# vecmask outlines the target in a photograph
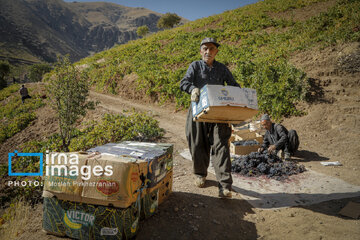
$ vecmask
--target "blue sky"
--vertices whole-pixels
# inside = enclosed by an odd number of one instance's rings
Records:
[[[259,0],[238,0],[240,1],[232,0],[175,0],[177,1],[171,0],[109,0],[104,2],[111,2],[130,7],[143,7],[160,13],[164,13],[168,12],[175,13],[180,16],[192,21],[200,18],[207,17],[212,15],[221,13],[227,10],[235,9],[245,5],[257,2]],[[75,0],[78,2],[99,2],[99,0]],[[65,0],[68,2],[72,2],[73,1]]]

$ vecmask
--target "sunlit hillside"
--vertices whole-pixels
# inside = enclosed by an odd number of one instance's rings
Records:
[[[297,52],[313,48],[321,48],[343,42],[360,40],[360,2],[343,0],[335,1],[307,0],[266,0],[221,14],[198,20],[173,29],[156,33],[145,38],[122,45],[81,60],[78,64],[89,71],[90,79],[98,91],[113,93],[140,99],[146,95],[156,102],[175,102],[178,107],[187,107],[189,103],[188,96],[179,90],[179,83],[191,62],[200,59],[199,50],[199,42],[206,36],[217,38],[221,45],[217,60],[224,63],[229,67],[237,81],[244,87],[251,87],[257,90],[261,110],[271,113],[276,118],[300,113],[294,106],[295,102],[306,98],[308,86],[306,75],[288,62],[289,56]]]

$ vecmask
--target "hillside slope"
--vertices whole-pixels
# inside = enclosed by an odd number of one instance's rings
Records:
[[[72,60],[78,60],[91,54],[97,52],[110,48],[116,44],[121,44],[137,38],[136,28],[143,25],[148,25],[150,32],[158,31],[156,24],[161,14],[142,8],[132,8],[110,3],[101,2],[87,3],[78,3],[74,2],[68,3],[58,0],[12,0],[14,1],[0,0],[0,48],[1,52],[0,57],[14,62],[22,60],[26,60],[34,62],[43,61],[51,62],[56,61],[56,55],[61,55],[70,54]]]
[[[200,59],[199,50],[199,43],[204,36],[216,37],[221,44],[217,60],[226,64],[232,72],[235,79],[243,86],[257,89],[261,111],[270,113],[274,117],[278,118],[282,116],[297,115],[301,113],[294,107],[294,103],[307,97],[308,81],[304,73],[289,62],[289,56],[294,52],[307,50],[317,46],[323,47],[347,41],[359,41],[360,35],[358,28],[360,20],[360,3],[356,1],[313,0],[297,1],[283,0],[268,0],[192,22],[171,30],[159,32],[148,37],[125,44],[100,53],[92,57],[81,60],[79,64],[88,67],[91,80],[98,90],[124,96],[156,102],[175,102],[178,107],[188,107],[190,97],[179,90],[179,82],[184,75],[188,66],[192,61]],[[305,16],[296,18],[292,16],[298,13],[309,12]]]

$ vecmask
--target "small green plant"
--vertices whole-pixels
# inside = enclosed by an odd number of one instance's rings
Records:
[[[62,140],[62,147],[65,152],[69,151],[70,142],[73,136],[74,126],[75,122],[82,116],[86,114],[87,109],[94,109],[94,102],[88,102],[87,99],[89,92],[89,85],[88,85],[86,72],[81,72],[70,63],[68,56],[60,59],[55,68],[53,77],[49,78],[47,86],[48,95],[50,96],[50,105],[56,112],[59,123],[60,133]]]
[[[30,81],[35,82],[41,81],[44,74],[50,72],[52,68],[49,64],[45,63],[41,63],[39,64],[35,64],[30,67],[29,72],[29,77]]]
[[[15,94],[19,88],[18,84],[14,84],[0,91],[0,99],[5,100],[6,98],[6,102],[0,104],[0,143],[2,143],[7,139],[13,136],[27,127],[31,122],[37,118],[35,110],[45,105],[43,101],[39,96],[35,94],[32,98],[27,100],[24,104],[21,103],[21,99],[19,95]]]
[[[7,98],[15,92],[19,91],[20,87],[18,84],[13,84],[1,90],[0,91],[0,101],[1,101]]]
[[[145,37],[149,32],[149,28],[145,25],[143,26],[138,27],[136,33],[137,31],[137,35],[141,37]]]
[[[84,151],[90,148],[112,142],[116,142],[129,140],[142,141],[155,141],[162,137],[164,133],[163,129],[159,128],[158,121],[144,113],[132,111],[123,114],[105,114],[100,122],[92,121],[85,124],[85,128],[83,130],[73,129],[71,141],[69,147],[69,151]],[[30,152],[45,152],[46,150],[57,151],[62,151],[62,139],[60,135],[56,133],[49,137],[44,141],[29,141],[22,146],[23,151]]]

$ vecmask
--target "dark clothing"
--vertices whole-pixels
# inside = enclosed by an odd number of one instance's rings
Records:
[[[219,187],[230,189],[232,184],[230,154],[228,141],[231,135],[231,128],[228,124],[222,123],[193,122],[192,110],[190,108],[188,113],[186,125],[186,135],[188,142],[188,144],[193,161],[193,170],[195,175],[205,177],[207,176],[207,171],[210,161],[210,155],[212,155],[212,161],[215,171],[217,180],[219,181]]]
[[[297,134],[295,130],[292,130],[288,131],[285,127],[280,124],[271,123],[273,124],[272,125],[270,131],[267,130],[265,134],[264,139],[262,146],[263,150],[267,148],[271,145],[275,145],[276,147],[276,151],[283,150],[285,154],[289,154],[293,155],[296,151],[298,149],[299,143]],[[297,144],[291,144],[295,142],[296,142],[297,140]]]
[[[30,95],[29,97],[28,91],[26,87],[22,87],[20,90],[21,100],[22,98],[22,103],[26,102],[25,101],[25,99],[30,98],[32,97]]]
[[[288,143],[289,147],[288,147],[291,154],[291,155],[295,154],[295,153],[298,149],[300,143],[299,138],[296,131],[294,130],[289,130],[288,133]]]
[[[26,87],[22,87],[20,90],[20,95],[23,97],[28,96],[28,91]]]
[[[221,63],[214,61],[212,68],[207,65],[205,61],[201,60],[199,61],[195,61],[191,63],[184,77],[180,83],[180,89],[190,94],[195,87],[200,89],[207,84],[212,85],[226,85],[225,84],[232,86],[236,86],[240,87],[233,77],[231,73],[227,67]]]
[[[216,123],[194,122],[191,107],[188,113],[186,127],[186,135],[190,152],[192,156],[194,174],[203,177],[207,176],[207,171],[210,161],[210,155],[212,155],[212,161],[220,188],[231,189],[232,182],[231,171],[231,164],[229,146],[229,139],[231,135],[231,128],[228,124],[220,123]],[[221,85],[240,86],[234,79],[231,73],[226,66],[214,60],[212,68],[208,66],[205,61],[201,60],[192,62],[189,67],[186,74],[180,84],[180,89],[190,94],[195,87],[200,89],[207,84],[212,85]]]
[[[24,103],[26,101],[24,100],[32,97],[28,95],[26,96],[22,96],[21,99],[22,99],[22,103]]]

